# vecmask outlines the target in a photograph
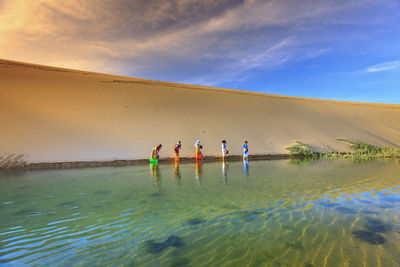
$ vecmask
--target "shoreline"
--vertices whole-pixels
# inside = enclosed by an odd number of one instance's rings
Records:
[[[119,167],[124,166],[143,165],[150,164],[148,159],[139,159],[135,160],[123,160],[101,161],[82,161],[60,162],[51,162],[29,163],[22,165],[5,168],[0,168],[0,170],[39,170],[62,169],[94,168],[95,167]],[[287,154],[266,154],[262,155],[251,155],[247,158],[250,160],[274,160],[296,158],[305,158],[302,156],[295,156]],[[218,156],[205,156],[201,162],[217,162],[222,161],[222,157]],[[229,162],[242,161],[243,157],[240,155],[232,155],[224,160]],[[196,159],[193,157],[183,157],[178,161],[181,163],[196,163]],[[159,164],[172,163],[176,162],[174,158],[164,158],[159,160]]]

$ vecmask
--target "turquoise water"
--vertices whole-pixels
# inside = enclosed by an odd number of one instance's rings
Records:
[[[13,172],[0,172],[0,266],[71,266],[75,265],[90,266],[394,266],[400,265],[400,164],[399,160],[359,162],[339,160],[300,161],[279,160],[275,161],[253,161],[247,165],[242,162],[193,164],[189,163],[177,165],[169,164],[107,168]]]

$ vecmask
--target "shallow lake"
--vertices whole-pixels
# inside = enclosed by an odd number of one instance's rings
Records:
[[[0,266],[10,266],[55,266],[258,266],[400,266],[400,160],[356,162],[347,160],[323,160],[311,161],[289,160],[230,162],[226,164],[220,162],[199,164],[187,163],[178,165],[166,164],[139,166],[16,172],[0,172]]]

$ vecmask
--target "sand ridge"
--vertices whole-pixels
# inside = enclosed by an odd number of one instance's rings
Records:
[[[347,101],[333,100],[310,98],[303,97],[287,96],[279,95],[263,93],[247,91],[235,89],[229,89],[217,87],[212,87],[196,85],[188,85],[179,83],[167,82],[151,80],[139,79],[141,80],[123,80],[101,81],[107,83],[124,83],[139,84],[156,86],[165,87],[173,87],[186,89],[205,90],[203,91],[219,92],[242,95],[263,97],[292,100],[312,102],[321,102],[335,104],[340,104],[353,105],[373,107],[381,108],[396,109],[400,109],[400,105],[396,104],[369,103],[367,102],[355,102]]]
[[[0,153],[27,154],[29,162],[86,161],[148,158],[153,147],[159,143],[163,144],[160,157],[173,157],[172,145],[180,139],[184,145],[180,154],[186,158],[194,155],[194,141],[200,139],[204,147],[205,156],[216,156],[221,154],[221,140],[226,139],[231,155],[241,155],[243,140],[248,140],[250,154],[286,154],[285,147],[297,140],[304,142],[319,150],[330,149],[348,152],[349,146],[335,139],[340,138],[362,141],[378,145],[400,146],[400,105],[337,101],[274,95],[246,91],[149,80],[59,68],[5,60],[0,60],[0,116],[4,126],[0,143]]]
[[[341,104],[356,105],[374,107],[394,109],[400,109],[400,104],[389,104],[373,103],[363,102],[347,101],[333,100],[321,99],[302,97],[288,96],[256,92],[234,89],[206,86],[186,84],[154,80],[145,79],[123,76],[86,71],[65,68],[49,66],[37,64],[22,62],[0,59],[0,66],[15,66],[31,68],[47,71],[69,72],[74,73],[80,73],[84,75],[94,75],[107,76],[121,79],[105,80],[99,82],[110,83],[131,83],[166,87],[164,86],[188,89],[204,90],[208,91],[221,92],[244,95],[254,95],[262,97],[266,97],[282,99],[288,99],[313,102],[322,102],[336,104]]]

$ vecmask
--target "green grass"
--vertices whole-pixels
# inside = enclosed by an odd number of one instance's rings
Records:
[[[320,152],[312,150],[309,146],[301,142],[297,141],[293,145],[286,147],[286,148],[291,156],[297,156],[311,158],[319,158],[352,159],[366,159],[389,158],[400,158],[400,148],[396,148],[389,146],[377,146],[365,143],[358,141],[354,141],[343,139],[336,139],[339,141],[346,142],[352,147],[353,151],[345,153],[334,152],[330,151],[326,152]]]
[[[301,142],[297,141],[293,145],[286,147],[286,150],[288,150],[290,155],[298,155],[306,157],[320,157],[321,153],[313,150],[305,144]]]

